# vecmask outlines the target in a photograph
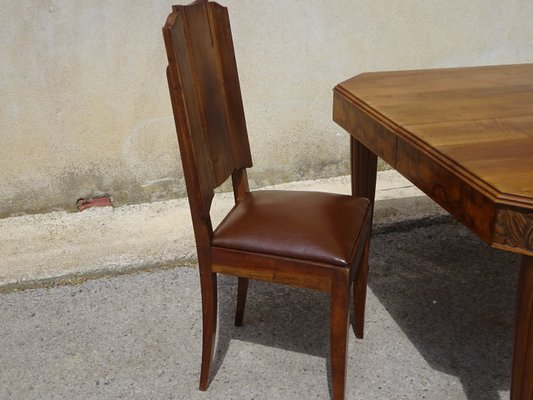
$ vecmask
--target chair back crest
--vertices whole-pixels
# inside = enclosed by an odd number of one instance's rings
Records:
[[[252,165],[241,94],[227,9],[216,3],[200,0],[186,6],[174,6],[163,28],[163,32],[168,60],[167,75],[187,189],[193,213],[193,206],[203,216],[208,217],[215,188],[222,184],[235,170],[251,167]]]

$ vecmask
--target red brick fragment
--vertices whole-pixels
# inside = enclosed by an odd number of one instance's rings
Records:
[[[103,207],[112,206],[112,202],[110,197],[108,195],[104,197],[90,198],[86,199],[82,198],[77,201],[77,203],[79,211],[83,211],[89,208],[96,207]]]

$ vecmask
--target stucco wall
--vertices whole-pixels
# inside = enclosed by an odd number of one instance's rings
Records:
[[[0,35],[0,216],[63,209],[74,210],[77,198],[109,193],[117,204],[156,200],[185,195],[165,75],[165,58],[161,29],[173,1],[78,0],[1,0]],[[229,7],[255,168],[248,173],[253,185],[346,174],[348,170],[348,136],[331,121],[332,88],[338,82],[364,71],[533,62],[533,2],[528,0],[269,0],[220,0]]]

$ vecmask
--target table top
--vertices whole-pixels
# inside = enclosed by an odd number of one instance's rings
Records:
[[[533,64],[369,73],[363,73],[340,84],[335,88],[334,107],[334,120],[347,130],[359,141],[398,170],[488,243],[496,247],[531,255],[533,251]]]

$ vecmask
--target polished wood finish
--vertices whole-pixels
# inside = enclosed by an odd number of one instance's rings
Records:
[[[238,276],[238,287],[235,326],[242,326],[250,278],[329,292],[331,296],[330,339],[333,399],[340,400],[345,397],[346,361],[350,289],[356,289],[355,330],[362,337],[368,263],[368,249],[372,209],[368,200],[352,196],[307,192],[261,192],[257,195],[250,192],[246,171],[252,165],[227,9],[207,0],[199,0],[187,6],[174,6],[163,29],[168,61],[167,76],[187,189],[197,249],[202,299],[202,360],[199,388],[205,391],[209,384],[209,375],[214,349],[217,318],[217,273]],[[215,188],[231,177],[236,205],[215,231],[212,226],[210,210]],[[235,244],[246,245],[249,241],[234,233],[234,226],[230,222],[234,215],[237,222],[244,214],[248,227],[261,223],[261,229],[255,229],[265,241],[253,239],[261,250],[242,249]],[[290,227],[307,227],[306,232],[301,228],[289,242],[279,241],[272,225],[284,227],[283,221],[291,221]],[[271,216],[266,208],[272,209],[275,199],[277,220],[269,217],[261,219],[261,215]],[[269,228],[275,233],[264,237]],[[280,208],[279,199],[287,199]],[[351,210],[342,215],[337,210]],[[267,199],[265,206],[260,199]]]
[[[373,204],[375,197],[375,193],[377,169],[377,156],[354,138],[350,137],[352,189],[352,195],[357,197],[359,196],[368,198]],[[357,277],[354,281],[354,306],[353,329],[356,337],[362,339],[364,336],[364,324],[367,286],[369,267],[368,263],[364,261],[357,273]],[[362,260],[368,260],[368,254],[369,242],[366,242],[365,249],[366,254]]]
[[[515,344],[513,358],[513,372],[511,390],[511,399],[533,399],[533,256],[522,255],[521,270],[519,280],[519,286],[517,302]]]
[[[355,138],[409,179],[486,242],[495,247],[524,254],[533,254],[533,105],[533,64],[362,74],[336,86],[334,97],[334,120],[352,134]]]
[[[375,161],[370,154],[379,156],[412,182],[482,239],[493,247],[522,254],[522,274],[520,278],[511,398],[515,400],[533,399],[533,322],[532,318],[533,268],[532,264],[533,248],[533,64],[372,73],[361,74],[338,85],[334,91],[333,119],[352,135],[352,157],[357,168],[353,168],[353,193],[371,197],[368,192],[375,189]],[[367,170],[368,177],[359,176]]]
[[[235,326],[242,326],[243,323],[244,313],[246,302],[249,280],[248,278],[240,277],[238,279],[238,286],[237,303],[235,319]]]

